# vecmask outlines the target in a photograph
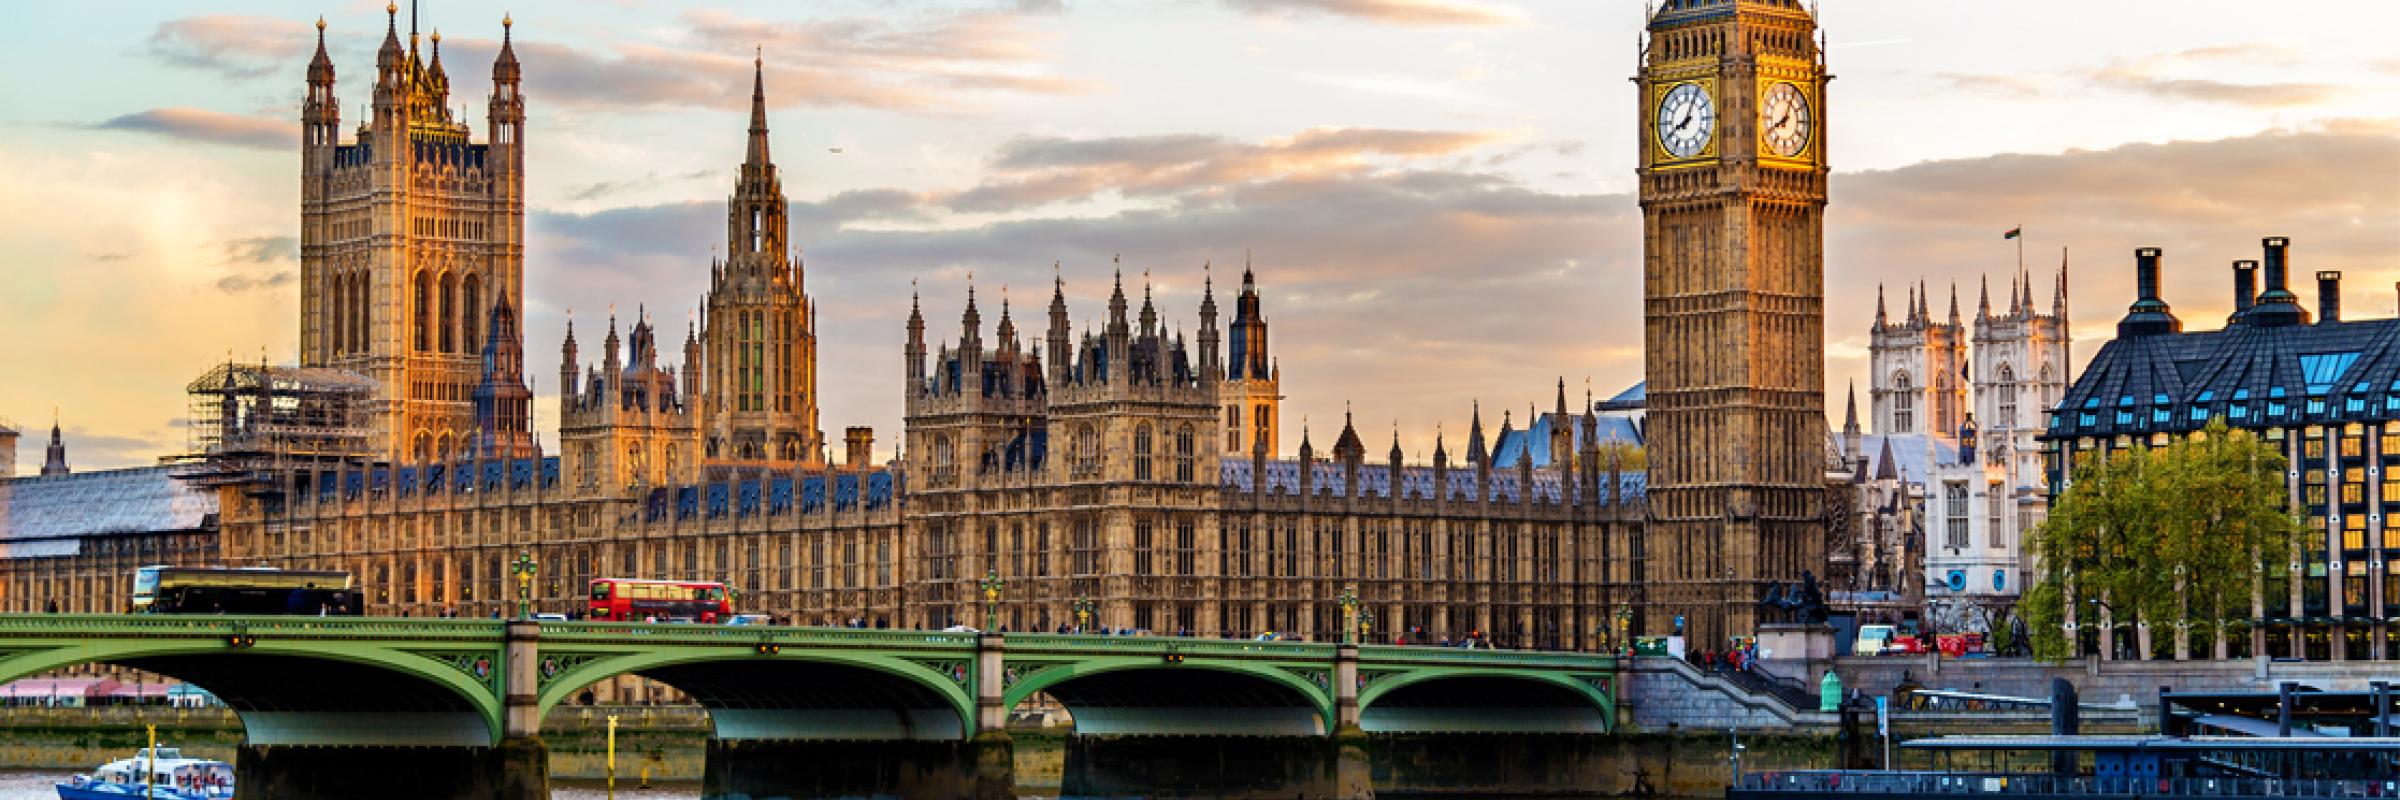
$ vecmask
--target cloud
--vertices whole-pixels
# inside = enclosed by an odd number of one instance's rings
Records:
[[[227,241],[223,246],[223,259],[226,263],[251,265],[296,262],[298,255],[298,241],[296,237],[286,236],[261,236]]]
[[[237,15],[204,15],[161,22],[146,43],[147,54],[170,66],[208,70],[236,79],[256,78],[295,67],[294,60],[308,51],[313,42],[307,23],[280,18]]]
[[[278,289],[294,284],[297,279],[298,239],[288,236],[263,236],[226,241],[222,246],[222,263],[232,268],[232,273],[219,278],[212,285],[220,291],[229,294]]]
[[[934,340],[953,339],[969,271],[989,304],[1006,284],[1021,335],[1038,338],[1054,261],[1060,263],[1077,331],[1102,320],[1109,273],[1119,255],[1136,304],[1147,271],[1164,318],[1191,336],[1203,261],[1216,263],[1220,306],[1246,252],[1255,262],[1285,379],[1289,452],[1304,414],[1320,428],[1335,426],[1345,398],[1357,399],[1363,433],[1379,440],[1387,419],[1402,420],[1404,448],[1421,457],[1438,419],[1459,434],[1468,401],[1480,397],[1491,419],[1532,400],[1547,409],[1557,375],[1606,395],[1641,378],[1641,214],[1633,196],[1552,193],[1477,167],[1478,158],[1375,169],[1266,171],[1226,183],[1193,182],[1180,191],[1209,201],[1088,216],[1046,215],[986,222],[933,215],[956,193],[866,189],[793,205],[795,241],[807,246],[808,286],[820,309],[821,374],[862,376],[825,383],[827,423],[898,426],[897,363],[911,280],[917,278]],[[2005,292],[2016,254],[1998,232],[2024,224],[2040,302],[2046,303],[2059,245],[2073,246],[2078,357],[2093,352],[2130,297],[2130,249],[2156,245],[2169,249],[2168,297],[2191,328],[2209,327],[2227,311],[2222,264],[2255,256],[2259,236],[2293,235],[2301,270],[2346,269],[2353,286],[2383,286],[2400,277],[2384,259],[2400,245],[2387,210],[2400,205],[2400,188],[2377,178],[2400,170],[2400,125],[2366,121],[2208,142],[2174,142],[2045,155],[2004,155],[1834,176],[1827,239],[1829,385],[1860,375],[1875,284],[1926,281],[1940,294],[1954,280],[1971,315],[1977,278],[1988,273]],[[653,310],[693,304],[706,288],[705,249],[724,235],[721,203],[701,202],[573,214],[535,213],[528,282],[537,298],[587,309],[646,301]],[[1026,139],[1004,145],[989,158],[995,174],[1061,169],[1143,174],[1275,147],[1202,135],[1112,139]],[[533,321],[533,347],[556,342],[559,321],[554,314]],[[2389,296],[2351,302],[2354,315],[2391,313]],[[918,224],[898,229],[876,224],[897,214]],[[998,309],[984,306],[987,336]]]
[[[2343,87],[2320,83],[2288,82],[2246,84],[2200,79],[2160,77],[2141,67],[2114,65],[2094,72],[2087,78],[2092,86],[2171,100],[2192,100],[2260,108],[2281,108],[2314,105],[2334,99],[2344,93]]]
[[[1528,15],[1516,6],[1475,0],[1220,0],[1225,6],[1249,13],[1273,16],[1311,14],[1335,16],[1351,20],[1410,27],[1496,27],[1521,25],[1528,22]]]
[[[299,127],[296,123],[185,107],[170,107],[131,113],[90,125],[93,129],[134,131],[194,141],[278,152],[290,152],[297,146]]]
[[[290,271],[280,271],[264,275],[229,275],[221,278],[212,285],[217,289],[228,294],[237,294],[253,291],[277,289],[296,283],[297,274]]]
[[[2258,108],[2286,108],[2314,105],[2337,99],[2348,91],[2345,87],[2317,82],[2276,82],[2242,83],[2187,76],[2192,70],[2226,64],[2239,65],[2247,75],[2260,68],[2285,67],[2300,63],[2300,53],[2276,44],[2243,44],[2195,48],[2176,52],[2115,58],[2095,67],[2080,67],[2050,74],[1999,74],[1936,72],[1932,75],[1950,88],[2013,97],[2040,97],[2055,93],[2062,84],[2177,101],[2195,101]]]
[[[616,194],[663,185],[672,182],[699,180],[722,175],[724,171],[715,169],[702,169],[668,176],[652,170],[639,177],[620,180],[602,181],[571,186],[566,189],[566,196],[572,201],[589,201]]]
[[[897,19],[856,17],[797,21],[762,20],[703,10],[683,14],[681,39],[673,45],[629,42],[596,52],[524,36],[514,46],[525,68],[528,95],[566,107],[614,110],[684,108],[743,109],[750,101],[755,53],[762,51],[767,95],[773,106],[849,107],[923,113],[962,113],[994,97],[1074,95],[1100,91],[1102,83],[1059,76],[1053,69],[1050,35],[1029,23],[1045,5],[1035,1],[1025,11],[977,10],[925,14]],[[454,37],[444,40],[445,62],[487,64],[497,51],[498,41]]]
[[[1999,233],[2022,223],[2038,302],[2046,306],[2061,247],[2071,248],[2076,355],[2087,358],[2106,337],[2132,297],[2132,249],[2148,245],[2167,250],[2163,293],[2190,330],[2215,328],[2231,309],[2228,266],[2233,259],[2258,259],[2260,237],[2291,235],[2296,277],[2319,269],[2344,270],[2351,287],[2389,287],[2400,275],[2387,256],[2400,248],[2400,229],[2390,224],[2388,209],[2400,203],[2400,184],[2386,178],[2400,172],[2400,123],[2351,122],[2306,131],[2279,130],[2225,140],[2154,143],[2050,155],[2004,155],[1926,163],[1888,171],[1836,175],[1828,222],[1828,283],[1850,291],[1828,294],[1829,337],[1838,352],[1846,342],[1863,353],[1873,303],[1865,288],[1888,281],[1896,314],[1902,286],[1926,279],[1938,297],[1957,281],[1965,312],[1972,315],[1979,279],[1989,275],[1996,294],[2004,294],[2016,267],[2016,248]],[[2393,297],[2380,290],[2353,290],[2354,316],[2394,314]],[[1856,359],[1835,368],[1864,369]]]
[[[1496,133],[1344,128],[1308,129],[1288,138],[1250,143],[1214,136],[1191,134],[1091,139],[1024,137],[1005,143],[989,162],[992,176],[979,186],[947,195],[941,203],[953,211],[976,213],[1006,212],[1089,199],[1110,192],[1126,197],[1182,197],[1206,201],[1210,195],[1252,182],[1370,171],[1380,158],[1400,161],[1459,153],[1500,139]]]

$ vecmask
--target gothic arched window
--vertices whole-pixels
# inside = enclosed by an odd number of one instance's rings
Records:
[[[1190,482],[1195,480],[1196,471],[1195,450],[1195,429],[1187,423],[1178,430],[1175,440],[1175,456],[1176,460],[1175,479],[1180,482]]]
[[[1085,423],[1078,426],[1074,435],[1075,455],[1075,473],[1079,475],[1089,475],[1098,473],[1100,466],[1100,445],[1098,433],[1090,423]]]
[[[481,304],[480,289],[480,281],[477,276],[469,275],[464,282],[460,317],[462,321],[461,341],[463,342],[463,351],[469,353],[479,353],[481,348],[479,342],[482,327],[479,321],[484,318],[484,310]]]
[[[430,336],[433,298],[432,279],[428,274],[420,271],[416,276],[414,291],[414,327],[413,336],[415,349],[419,351],[429,350],[432,346]]]
[[[1908,433],[1913,431],[1914,407],[1911,380],[1906,372],[1895,373],[1892,384],[1894,395],[1892,406],[1892,433]]]
[[[1999,425],[2005,428],[2015,428],[2020,427],[2017,416],[2018,388],[2013,369],[2004,363],[1996,373]]]
[[[455,324],[459,316],[456,312],[457,282],[455,275],[445,272],[440,281],[440,291],[438,317],[440,351],[445,352],[456,352]]]
[[[1153,480],[1153,472],[1152,458],[1154,453],[1154,436],[1152,426],[1146,422],[1138,425],[1134,435],[1134,480],[1141,481]]]
[[[2053,407],[2058,400],[2052,393],[2055,380],[2051,367],[2045,363],[2040,372],[2038,378],[2037,395],[2043,412]]]

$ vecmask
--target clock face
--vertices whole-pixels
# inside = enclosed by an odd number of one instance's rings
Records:
[[[1696,83],[1683,83],[1671,89],[1659,104],[1657,116],[1657,133],[1660,144],[1669,154],[1679,159],[1692,158],[1704,150],[1713,133],[1716,115],[1712,99],[1704,87]]]
[[[1812,131],[1812,113],[1806,97],[1798,87],[1791,83],[1777,83],[1771,88],[1760,106],[1760,136],[1768,151],[1781,157],[1794,157],[1807,150]]]

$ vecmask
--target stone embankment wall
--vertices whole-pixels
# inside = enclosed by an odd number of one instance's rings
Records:
[[[2328,691],[2366,691],[2371,680],[2400,681],[2400,665],[2389,662],[2265,662],[2254,660],[2206,661],[2103,661],[2091,658],[2055,663],[2026,659],[1938,659],[1926,656],[1854,657],[1839,659],[1834,667],[1845,685],[1871,695],[1888,694],[1905,679],[1925,688],[2047,698],[2052,678],[2064,678],[2075,684],[2085,705],[2107,705],[2127,701],[2152,714],[2160,686],[2179,691],[2273,691],[2279,681],[2294,681]]]

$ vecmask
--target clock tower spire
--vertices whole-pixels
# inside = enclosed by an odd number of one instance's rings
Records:
[[[1637,171],[1644,219],[1645,350],[1650,454],[1644,631],[1672,633],[1678,624],[1703,647],[1756,632],[1758,602],[1769,583],[1794,584],[1823,560],[1825,446],[1822,227],[1827,194],[1825,70],[1813,13],[1796,0],[1669,0],[1652,15],[1637,77],[1642,150]]]

